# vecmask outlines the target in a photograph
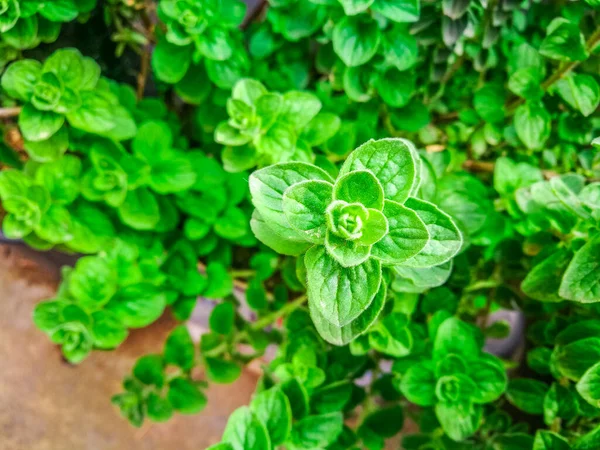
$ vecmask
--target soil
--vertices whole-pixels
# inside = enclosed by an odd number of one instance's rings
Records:
[[[111,396],[119,392],[122,378],[129,373],[136,359],[143,354],[160,352],[169,331],[176,323],[167,315],[150,327],[134,331],[122,346],[111,352],[95,352],[80,365],[74,366],[64,361],[58,348],[32,324],[31,316],[35,303],[53,296],[59,280],[59,266],[65,262],[49,254],[39,254],[20,246],[0,244],[0,299],[2,310],[0,317],[0,450],[126,450],[203,449],[218,442],[230,413],[238,407],[248,403],[257,381],[256,373],[247,371],[232,385],[211,385],[208,391],[208,405],[202,413],[192,416],[177,416],[163,424],[146,423],[142,428],[136,429],[120,416],[118,411],[110,402]]]

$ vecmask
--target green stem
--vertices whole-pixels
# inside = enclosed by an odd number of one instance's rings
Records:
[[[582,63],[584,61],[572,61],[559,67],[556,71],[541,84],[541,88],[544,92]],[[586,49],[590,54],[600,42],[600,27],[598,27],[586,42]],[[506,114],[509,115],[513,114],[518,107],[525,102],[525,98],[518,98],[508,103],[506,109]]]
[[[284,306],[280,309],[269,314],[260,319],[248,328],[252,331],[258,331],[271,324],[281,317],[293,311],[304,304],[307,299],[307,295],[302,295]],[[222,343],[206,352],[205,353],[207,356],[216,357],[226,352],[229,347],[228,342],[222,342]],[[248,337],[248,332],[245,330],[235,336],[233,343],[234,345],[242,341]]]
[[[229,272],[229,275],[233,278],[248,278],[253,276],[256,275],[256,271],[252,269],[248,269],[244,270],[233,270]]]
[[[258,320],[258,321],[251,325],[251,330],[256,331],[261,329],[275,322],[276,320],[293,311],[302,305],[307,301],[307,295],[302,295],[291,302],[287,304],[280,309],[269,314]]]

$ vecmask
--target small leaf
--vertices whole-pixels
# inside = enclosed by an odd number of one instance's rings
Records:
[[[334,50],[346,65],[350,67],[360,66],[371,60],[377,51],[381,40],[381,32],[376,22],[370,18],[366,19],[361,16],[353,17],[347,16],[337,23],[333,31],[332,39]]]
[[[399,138],[389,138],[375,141],[371,140],[360,146],[350,154],[340,170],[340,177],[352,171],[365,170],[372,172],[382,185],[386,199],[393,200],[402,204],[408,197],[416,181],[417,175],[417,162],[418,156],[412,142]]]
[[[191,370],[195,362],[195,346],[186,327],[182,325],[175,328],[169,335],[166,341],[164,351],[164,360],[166,363],[175,365],[186,371]]]
[[[182,414],[195,414],[201,411],[206,406],[207,398],[194,383],[186,378],[180,377],[172,380],[169,382],[168,399],[173,408]]]
[[[539,380],[523,378],[517,378],[510,381],[506,392],[506,396],[510,403],[511,403],[523,411],[530,414],[542,414],[544,410],[544,397],[548,389],[547,385]]]

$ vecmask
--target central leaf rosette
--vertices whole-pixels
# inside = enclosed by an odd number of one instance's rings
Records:
[[[383,139],[365,143],[349,155],[335,180],[321,168],[305,163],[280,163],[254,172],[250,178],[250,188],[255,211],[250,225],[258,239],[280,253],[296,256],[304,255],[309,308],[316,327],[323,338],[334,344],[343,345],[367,330],[376,319],[386,301],[386,284],[383,280],[383,267],[412,270],[448,264],[461,247],[462,237],[452,219],[433,204],[414,197],[419,193],[421,163],[417,151],[411,143],[403,139]]]

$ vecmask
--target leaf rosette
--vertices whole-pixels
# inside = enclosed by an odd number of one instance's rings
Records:
[[[303,255],[310,312],[318,331],[325,340],[338,345],[346,344],[363,332],[375,321],[385,302],[385,286],[382,267],[421,269],[447,264],[461,248],[462,236],[451,218],[433,204],[414,197],[419,189],[421,167],[417,151],[409,141],[396,138],[367,142],[350,154],[336,180],[323,170],[313,165],[297,162],[276,164],[254,172],[250,178],[250,188],[255,209],[251,226],[258,239],[279,253],[295,256]]]

